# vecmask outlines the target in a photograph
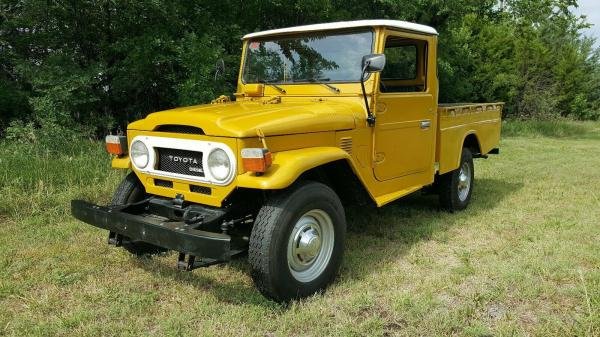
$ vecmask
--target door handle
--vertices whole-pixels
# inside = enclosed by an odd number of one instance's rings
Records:
[[[424,120],[426,121],[421,121],[420,124],[421,129],[426,129],[430,128],[431,124],[431,121],[429,120]]]

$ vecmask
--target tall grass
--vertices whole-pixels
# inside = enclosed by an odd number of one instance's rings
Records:
[[[567,120],[557,119],[555,120],[546,120],[542,121],[530,120],[516,120],[504,121],[502,125],[502,135],[509,137],[521,136],[522,137],[540,137],[563,138],[593,138],[600,137],[600,123],[596,122],[582,122]]]
[[[4,141],[0,143],[0,213],[16,219],[38,214],[54,214],[62,216],[68,215],[68,205],[71,198],[76,197],[82,197],[99,200],[107,200],[120,176],[121,172],[110,169],[110,159],[100,142],[88,140],[82,140],[63,148],[63,151],[34,144],[17,142]]]

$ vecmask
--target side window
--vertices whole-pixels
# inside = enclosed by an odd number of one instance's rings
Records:
[[[389,92],[422,92],[426,90],[426,72],[427,44],[423,41],[392,36],[387,38],[384,53],[386,56],[386,66],[381,74],[380,91],[384,93]]]
[[[389,80],[415,80],[417,77],[417,49],[416,45],[402,45],[400,46],[390,47],[385,49],[386,65],[382,73],[382,78]]]

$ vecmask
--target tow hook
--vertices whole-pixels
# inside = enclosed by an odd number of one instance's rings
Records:
[[[198,259],[193,255],[189,255],[180,252],[178,257],[177,268],[182,271],[191,271],[198,268],[204,267],[208,267],[212,265],[218,264],[222,262],[218,260],[206,258],[202,258]]]
[[[122,246],[123,241],[123,237],[122,235],[115,232],[110,231],[109,233],[108,242],[109,245],[115,245],[113,246],[118,247]]]
[[[184,213],[182,218],[186,225],[200,225],[204,222],[205,218],[204,214],[201,213],[192,209],[187,209]]]

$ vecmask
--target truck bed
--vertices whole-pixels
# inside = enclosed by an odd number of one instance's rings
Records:
[[[442,174],[453,170],[457,168],[460,159],[462,144],[469,144],[477,146],[476,152],[482,155],[485,155],[494,149],[499,147],[502,111],[504,103],[499,102],[497,103],[462,103],[438,104],[438,129],[436,149],[436,160],[439,164],[439,173]]]
[[[498,108],[498,105],[500,105],[499,109],[501,110],[504,104],[503,102],[499,102],[495,103],[438,103],[438,112],[451,110],[462,109],[473,109],[481,111],[481,110]]]

